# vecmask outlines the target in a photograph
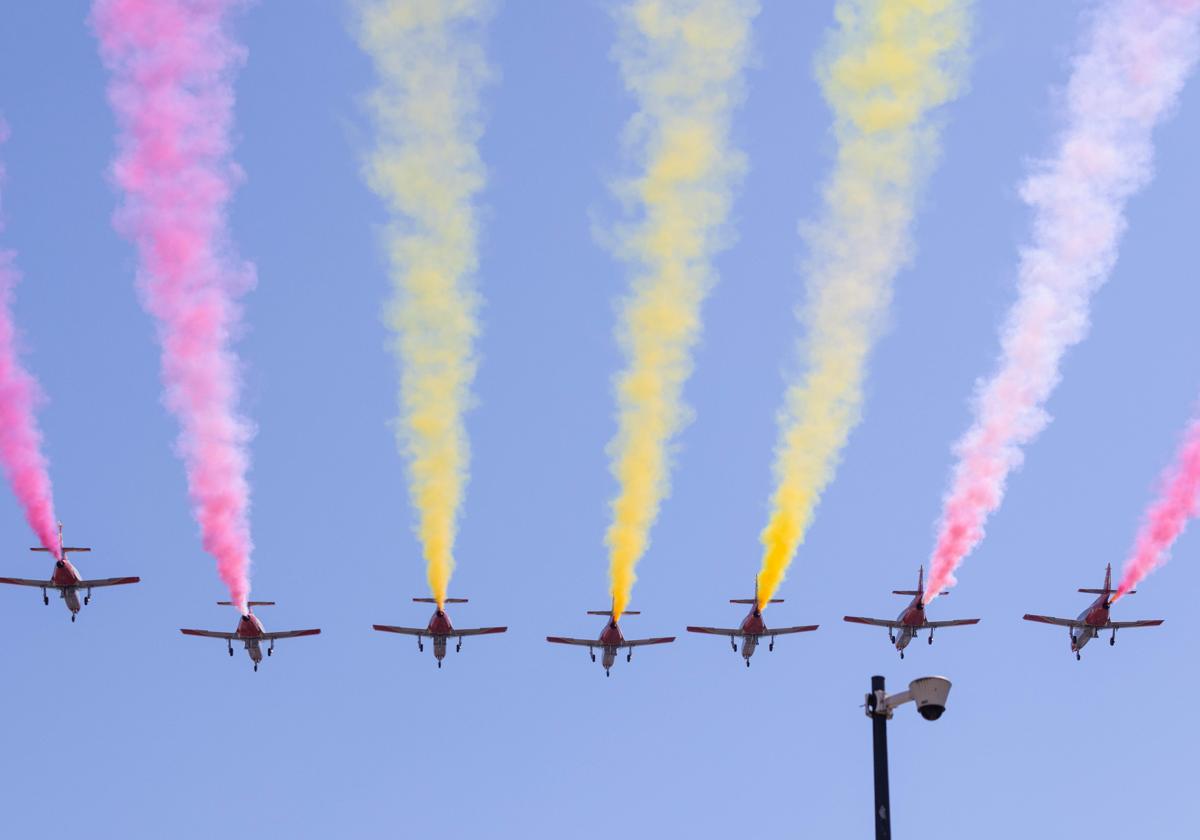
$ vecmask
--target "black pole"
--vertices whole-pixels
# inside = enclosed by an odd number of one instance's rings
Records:
[[[871,702],[873,734],[875,810],[875,840],[891,840],[889,792],[887,745],[887,713],[882,709],[877,710]],[[883,676],[873,676],[871,681],[872,699],[883,695],[876,692],[884,692],[885,684]]]

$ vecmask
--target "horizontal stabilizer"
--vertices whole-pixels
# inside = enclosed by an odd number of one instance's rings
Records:
[[[914,590],[893,590],[891,594],[906,596],[916,596],[924,593]],[[939,595],[947,595],[951,593],[948,591],[939,592]]]
[[[1110,589],[1079,588],[1078,592],[1086,594],[1105,595],[1105,596],[1114,594],[1116,590]],[[1134,594],[1137,590],[1129,590],[1126,594]]]
[[[730,599],[729,603],[734,604],[751,605],[757,603],[757,599]],[[771,599],[766,603],[783,603],[785,599]]]
[[[271,601],[247,601],[247,607],[260,606],[273,606],[277,602]],[[232,601],[218,601],[217,604],[224,606],[233,606]]]
[[[92,549],[88,547],[75,547],[65,546],[60,549],[63,554],[74,552],[90,552]],[[48,552],[52,549],[41,547],[31,547],[30,550],[37,552]]]
[[[468,599],[464,598],[445,598],[443,603],[448,604],[453,604],[468,603]],[[417,603],[437,603],[436,598],[424,597],[414,597],[412,600]]]
[[[613,611],[611,610],[588,610],[586,614],[590,615],[611,616]],[[624,616],[633,615],[641,615],[640,611],[627,610],[621,614]]]

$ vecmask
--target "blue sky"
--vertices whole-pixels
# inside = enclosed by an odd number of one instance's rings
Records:
[[[918,211],[916,261],[899,276],[890,329],[872,360],[866,412],[770,621],[823,624],[819,632],[784,640],[747,671],[721,641],[696,636],[641,653],[606,680],[584,651],[547,646],[545,634],[593,635],[608,594],[602,538],[613,489],[604,449],[613,432],[614,310],[628,277],[594,233],[619,217],[608,184],[629,171],[617,137],[633,107],[610,56],[615,31],[608,3],[510,0],[489,26],[488,52],[499,78],[488,90],[480,288],[486,300],[476,407],[467,420],[475,455],[451,594],[473,599],[453,613],[459,625],[508,623],[508,635],[472,641],[440,671],[407,640],[370,632],[370,623],[424,623],[424,575],[391,426],[396,378],[380,314],[389,289],[376,235],[384,214],[358,175],[371,134],[360,100],[373,81],[339,2],[256,3],[236,25],[250,55],[237,83],[237,159],[248,175],[231,209],[235,239],[260,276],[247,304],[245,409],[259,427],[253,447],[255,596],[281,602],[261,614],[268,627],[322,626],[323,636],[282,644],[260,672],[177,627],[233,627],[212,562],[200,549],[160,392],[154,330],[133,289],[134,254],[109,221],[118,197],[105,178],[115,133],[84,2],[8,4],[0,11],[0,109],[9,124],[2,246],[15,249],[24,275],[16,304],[29,364],[51,399],[40,415],[67,538],[96,548],[79,562],[87,575],[141,574],[141,586],[99,593],[75,625],[28,590],[0,591],[3,834],[16,837],[205,837],[233,831],[269,837],[722,836],[751,829],[769,836],[861,837],[871,831],[870,729],[858,706],[874,672],[898,689],[915,676],[940,672],[955,681],[947,715],[932,725],[905,711],[890,727],[895,831],[930,838],[1114,835],[1181,838],[1191,820],[1194,727],[1173,712],[1200,684],[1187,665],[1195,656],[1196,532],[1181,539],[1174,560],[1119,606],[1120,618],[1164,617],[1169,623],[1071,657],[1064,632],[1019,621],[1025,611],[1073,616],[1110,561],[1118,565],[1195,401],[1200,374],[1193,317],[1200,299],[1186,256],[1197,216],[1200,89],[1186,88],[1179,112],[1158,134],[1157,179],[1131,203],[1119,265],[1095,301],[1091,337],[1070,353],[1043,433],[938,617],[983,616],[979,627],[945,632],[900,663],[882,632],[842,624],[843,613],[893,615],[929,552],[955,440],[969,422],[967,396],[991,366],[1028,218],[1015,186],[1056,128],[1055,100],[1086,3],[980,2],[970,90],[948,109],[943,156]],[[748,595],[759,560],[777,412],[797,333],[792,311],[802,297],[797,221],[813,217],[833,146],[811,64],[833,13],[824,2],[764,4],[735,137],[751,165],[734,207],[735,244],[722,255],[687,396],[696,418],[680,438],[672,490],[643,563],[626,632],[656,634],[741,618],[724,599]],[[0,505],[5,575],[45,573],[12,496]]]

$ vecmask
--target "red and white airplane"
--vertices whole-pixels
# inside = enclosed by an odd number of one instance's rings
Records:
[[[843,621],[888,628],[889,638],[904,659],[904,650],[921,630],[929,630],[928,644],[933,644],[933,631],[938,628],[979,624],[979,618],[941,621],[927,621],[924,602],[923,565],[919,572],[918,585],[916,590],[895,590],[892,594],[914,596],[909,605],[893,620],[876,619],[853,616],[845,616]],[[947,591],[940,595],[948,595]]]
[[[1117,629],[1158,626],[1162,624],[1164,620],[1144,620],[1124,622],[1114,622],[1109,620],[1112,602],[1110,598],[1116,592],[1111,586],[1111,563],[1106,568],[1103,589],[1080,588],[1078,592],[1098,595],[1089,607],[1079,614],[1075,620],[1030,614],[1023,615],[1024,620],[1067,627],[1069,631],[1071,650],[1075,655],[1077,660],[1081,659],[1080,651],[1090,640],[1097,637],[1101,631],[1111,630],[1110,645],[1115,645],[1115,638]],[[1130,590],[1127,594],[1132,594],[1137,590]]]
[[[68,559],[68,553],[91,552],[89,547],[63,546],[63,524],[58,522],[59,542],[59,559],[56,560],[54,570],[49,580],[40,580],[0,577],[0,584],[5,584],[41,588],[44,604],[49,605],[48,590],[54,589],[64,601],[71,614],[71,621],[74,622],[82,604],[78,595],[79,590],[85,591],[82,601],[83,606],[89,604],[93,588],[139,583],[140,577],[127,577],[96,579],[87,580],[82,578],[78,571]],[[33,547],[30,551],[41,552],[50,552],[46,547]]]
[[[751,605],[751,610],[737,629],[691,626],[685,628],[690,632],[726,636],[730,638],[733,651],[738,652],[736,638],[742,638],[742,654],[747,668],[758,644],[763,637],[769,637],[768,650],[773,651],[776,636],[817,630],[819,625],[798,626],[769,629],[763,619],[758,599],[758,580],[756,576],[754,599],[731,599],[730,604]],[[768,603],[783,603],[783,599],[770,599]]]
[[[243,643],[256,671],[263,657],[261,643],[268,642],[267,655],[272,656],[275,641],[280,639],[316,635],[320,634],[321,629],[312,629],[276,632],[266,632],[261,622],[250,610],[250,607],[276,605],[271,601],[248,601],[247,611],[240,619],[234,632],[211,631],[194,629],[181,629],[180,632],[185,635],[223,639],[227,641],[229,655],[234,656],[233,641],[239,641]],[[218,605],[225,606],[232,606],[232,602],[219,600]]]
[[[595,648],[600,648],[602,655],[601,664],[608,677],[620,649],[627,649],[626,661],[631,663],[633,647],[671,643],[675,641],[675,637],[659,637],[630,640],[624,639],[611,608],[607,611],[587,611],[587,615],[596,615],[607,616],[609,620],[597,639],[591,640],[552,636],[547,636],[547,641],[551,643],[584,646],[588,647],[592,662],[596,661]],[[622,615],[640,615],[639,611],[627,611]]]
[[[417,636],[418,651],[423,651],[423,639],[427,637],[433,641],[433,651],[439,670],[446,655],[448,638],[456,638],[456,653],[461,651],[462,637],[504,633],[508,627],[491,627],[464,629],[455,629],[443,607],[437,607],[427,626],[423,628],[404,627],[374,624],[373,629],[378,631]],[[444,604],[452,604],[469,603],[467,598],[446,598]],[[436,599],[417,597],[412,600],[417,603],[437,603]]]

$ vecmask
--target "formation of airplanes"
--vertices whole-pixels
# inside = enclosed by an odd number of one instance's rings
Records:
[[[68,558],[70,554],[92,551],[88,547],[66,546],[63,539],[63,525],[58,523],[58,552],[39,546],[30,550],[57,554],[49,579],[0,577],[0,583],[41,589],[44,604],[49,605],[51,591],[57,592],[75,621],[82,607],[90,603],[93,589],[139,583],[140,577],[84,578]],[[1079,660],[1083,646],[1103,632],[1110,632],[1109,645],[1115,645],[1117,630],[1162,625],[1163,619],[1112,621],[1110,615],[1115,593],[1108,564],[1102,589],[1081,588],[1077,591],[1098,597],[1074,619],[1025,613],[1024,620],[1068,628],[1071,651]],[[935,629],[979,624],[980,618],[929,620],[925,601],[924,568],[920,567],[916,590],[893,590],[894,594],[913,598],[894,620],[845,615],[846,622],[887,628],[889,639],[903,659],[905,648],[923,631],[928,631],[928,644],[932,644]],[[506,633],[506,627],[454,628],[444,605],[466,603],[466,598],[446,598],[440,605],[435,598],[417,597],[412,601],[436,605],[425,628],[375,624],[373,630],[416,637],[418,650],[423,652],[425,639],[431,641],[436,665],[440,670],[452,639],[459,653],[464,637]],[[751,606],[738,628],[687,626],[687,632],[728,637],[735,654],[741,641],[741,655],[747,667],[764,638],[771,652],[779,636],[816,631],[819,624],[770,628],[764,620],[756,578],[754,598],[730,599],[731,604]],[[275,605],[273,601],[249,601],[233,632],[180,628],[183,635],[223,639],[230,656],[234,656],[234,642],[241,643],[256,671],[263,660],[263,643],[270,657],[278,640],[321,634],[320,628],[267,632],[252,608]],[[636,647],[674,643],[676,636],[625,639],[614,606],[606,610],[589,610],[586,614],[606,617],[606,621],[598,637],[589,639],[547,635],[546,642],[587,648],[594,663],[599,652],[601,665],[607,677],[622,651],[629,663]],[[641,612],[625,610],[621,616],[638,616]],[[769,599],[768,604],[783,603],[783,599]],[[218,605],[233,606],[232,602],[219,600]]]

